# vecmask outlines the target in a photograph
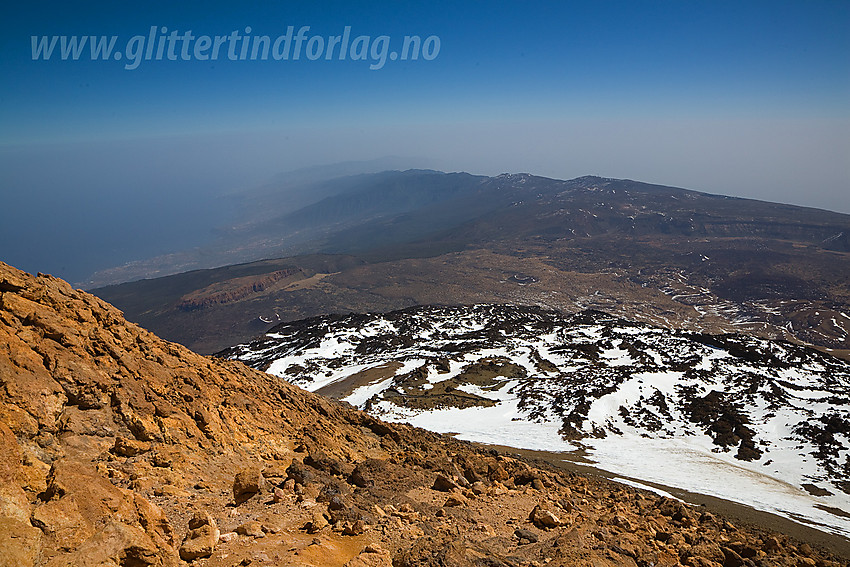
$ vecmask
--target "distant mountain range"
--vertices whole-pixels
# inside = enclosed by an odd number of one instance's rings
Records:
[[[626,321],[601,312],[587,311],[570,316],[534,307],[479,305],[463,307],[416,307],[380,315],[328,316],[281,324],[254,341],[225,350],[218,356],[239,360],[312,391],[342,399],[385,420],[405,422],[472,441],[538,450],[571,451],[581,448],[590,460],[613,473],[741,502],[849,537],[850,525],[850,363],[805,347],[744,336],[678,332]]]
[[[247,200],[246,221],[223,232],[218,246],[156,261],[165,272],[201,265],[230,265],[94,289],[94,293],[122,308],[130,319],[201,352],[212,352],[260,334],[275,322],[331,313],[383,311],[425,304],[504,303],[541,306],[571,312],[591,308],[654,324],[708,332],[740,331],[813,344],[841,356],[850,355],[850,216],[821,210],[721,196],[627,180],[587,177],[564,181],[517,173],[490,177],[422,170],[353,175],[316,182],[309,174],[290,183],[278,179],[279,193],[270,185]],[[102,276],[101,282],[122,279],[150,264]],[[296,193],[301,201],[286,201]]]
[[[527,237],[557,240],[612,234],[635,237],[657,234],[712,237],[760,237],[799,241],[846,253],[850,248],[847,215],[806,208],[709,194],[625,180],[616,180],[590,176],[564,181],[523,174],[505,174],[495,177],[421,170],[394,171],[323,178],[321,172],[309,170],[290,173],[256,189],[230,195],[232,206],[238,209],[241,220],[217,230],[220,239],[210,246],[133,263],[95,274],[85,287],[94,287],[147,277],[152,273],[168,275],[194,268],[207,268],[269,258],[316,253],[347,253],[379,250],[398,254],[401,243],[429,253],[437,241],[454,248],[476,243]],[[322,170],[326,176],[338,170]]]

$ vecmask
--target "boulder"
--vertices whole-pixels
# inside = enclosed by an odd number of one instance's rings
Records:
[[[529,520],[537,527],[541,529],[550,529],[559,527],[565,524],[561,520],[549,507],[542,504],[538,504],[533,509],[529,516]]]
[[[353,485],[360,488],[366,488],[372,486],[374,483],[364,468],[358,465],[354,469],[348,478],[348,482]]]
[[[179,550],[180,558],[186,561],[192,561],[196,559],[208,557],[212,555],[219,540],[221,535],[214,519],[206,512],[197,512],[189,522],[190,529]]]
[[[538,536],[533,532],[527,529],[519,528],[515,530],[514,534],[517,538],[520,544],[527,543],[536,543],[538,540]]]
[[[728,547],[721,547],[721,550],[724,556],[723,567],[740,567],[744,565],[744,560],[737,552],[732,549]]]
[[[265,536],[265,533],[263,532],[261,523],[257,521],[250,521],[240,525],[236,529],[237,534],[251,537],[256,538],[261,538]]]
[[[435,490],[443,492],[450,492],[454,490],[458,490],[460,488],[458,484],[453,480],[442,474],[439,474],[435,479],[432,487],[434,491]]]
[[[367,527],[366,523],[362,520],[357,520],[353,523],[347,522],[346,523],[343,529],[342,534],[348,536],[353,536],[360,535],[365,533]]]
[[[461,506],[467,504],[467,499],[462,494],[458,493],[454,493],[449,495],[445,503],[444,502],[444,507],[454,507]]]
[[[261,468],[257,466],[252,466],[240,470],[235,476],[232,488],[235,502],[241,504],[262,490],[265,485],[265,480],[262,474]]]
[[[309,534],[313,534],[317,533],[329,525],[329,524],[323,513],[319,510],[315,510],[312,515],[311,521],[306,524],[305,528]]]

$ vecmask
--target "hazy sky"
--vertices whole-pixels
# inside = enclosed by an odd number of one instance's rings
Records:
[[[215,212],[203,201],[286,170],[317,164],[399,155],[417,158],[431,168],[489,174],[524,171],[559,178],[598,174],[850,212],[850,1],[609,1],[589,0],[581,2],[204,2],[132,3],[6,2],[0,10],[0,258],[32,271],[50,271],[67,277],[172,249],[169,243],[200,244]],[[59,38],[49,60],[33,60],[33,35],[47,47],[53,36],[117,36],[108,60],[93,60],[87,43],[77,60],[62,60]],[[418,60],[400,60],[405,35],[422,39]],[[202,36],[222,38],[216,61]],[[294,28],[286,59],[283,54],[288,27]],[[258,36],[269,36],[266,61]],[[306,25],[296,53],[296,34]]]

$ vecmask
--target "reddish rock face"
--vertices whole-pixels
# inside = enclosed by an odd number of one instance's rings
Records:
[[[841,564],[814,546],[793,545],[785,535],[736,528],[728,522],[623,486],[537,467],[409,426],[386,424],[346,406],[303,391],[241,364],[206,358],[163,340],[128,322],[113,307],[50,276],[34,277],[0,263],[0,566],[129,565],[172,565],[201,560],[209,567],[253,563],[343,566],[527,564],[570,565],[717,565],[740,558],[764,565]],[[456,503],[446,508],[447,490]]]

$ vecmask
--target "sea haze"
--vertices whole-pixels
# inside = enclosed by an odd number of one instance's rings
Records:
[[[124,143],[121,152],[114,147],[107,152],[97,146],[51,148],[25,147],[6,148],[0,152],[0,167],[4,172],[3,205],[0,209],[0,254],[5,262],[32,272],[48,272],[73,282],[84,281],[92,272],[134,260],[175,252],[211,242],[214,228],[225,225],[232,217],[233,205],[222,194],[243,178],[238,173],[198,167],[186,167],[182,157],[170,154],[166,145],[155,151],[142,151],[136,144]]]

